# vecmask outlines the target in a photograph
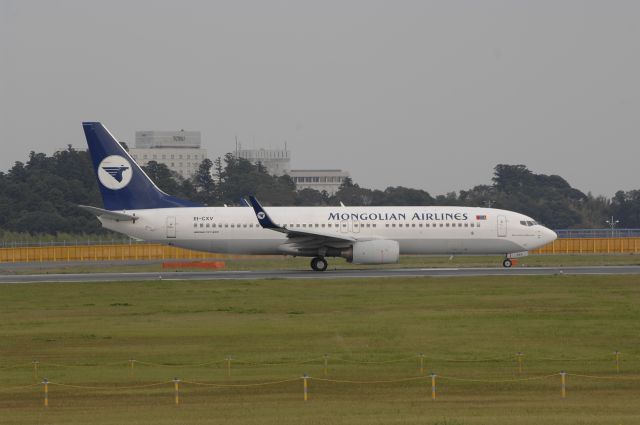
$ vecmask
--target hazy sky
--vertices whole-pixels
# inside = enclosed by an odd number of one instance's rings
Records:
[[[640,24],[640,2],[636,1],[332,1],[78,1],[0,1],[0,170],[6,170],[17,160],[26,160],[29,150],[51,152],[68,144],[85,148],[81,121],[100,120],[122,141],[133,142],[135,130],[200,130],[211,158],[233,150],[236,134],[246,147],[280,147],[286,139],[296,168],[340,168],[349,170],[355,181],[366,187],[411,186],[437,194],[489,182],[496,163],[525,164],[535,172],[559,174],[580,190],[611,196],[617,189],[640,189]]]

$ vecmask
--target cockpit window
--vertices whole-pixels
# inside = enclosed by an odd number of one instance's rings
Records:
[[[528,227],[537,225],[538,223],[534,221],[530,220],[524,220],[520,221],[520,224],[524,226],[528,226]]]

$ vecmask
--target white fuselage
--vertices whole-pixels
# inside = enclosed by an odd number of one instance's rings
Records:
[[[555,233],[524,215],[510,211],[486,208],[452,207],[266,207],[268,213],[274,222],[291,230],[307,231],[338,236],[349,236],[357,240],[372,240],[379,239],[394,240],[399,243],[400,254],[507,254],[531,250],[552,242],[556,237]],[[136,216],[135,222],[101,218],[104,227],[145,241],[168,244],[190,249],[211,252],[241,254],[296,254],[286,250],[287,236],[283,233],[261,228],[251,207],[195,207],[191,208],[167,208],[125,211]]]

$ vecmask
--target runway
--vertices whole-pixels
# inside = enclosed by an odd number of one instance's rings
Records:
[[[640,274],[640,266],[590,266],[585,267],[517,267],[509,269],[501,268],[416,268],[394,269],[354,269],[328,270],[324,272],[316,272],[303,270],[233,271],[171,272],[100,273],[72,274],[41,274],[19,275],[0,275],[0,284],[17,283],[93,282],[151,281],[166,280],[242,280],[265,279],[324,279],[367,278],[414,277],[450,277],[461,276],[468,277],[491,276],[518,276],[585,275],[631,275]]]

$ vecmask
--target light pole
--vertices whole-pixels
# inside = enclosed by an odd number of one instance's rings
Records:
[[[619,223],[619,220],[615,220],[613,215],[611,218],[604,221],[610,226],[611,230],[611,237],[614,237],[615,226]]]

